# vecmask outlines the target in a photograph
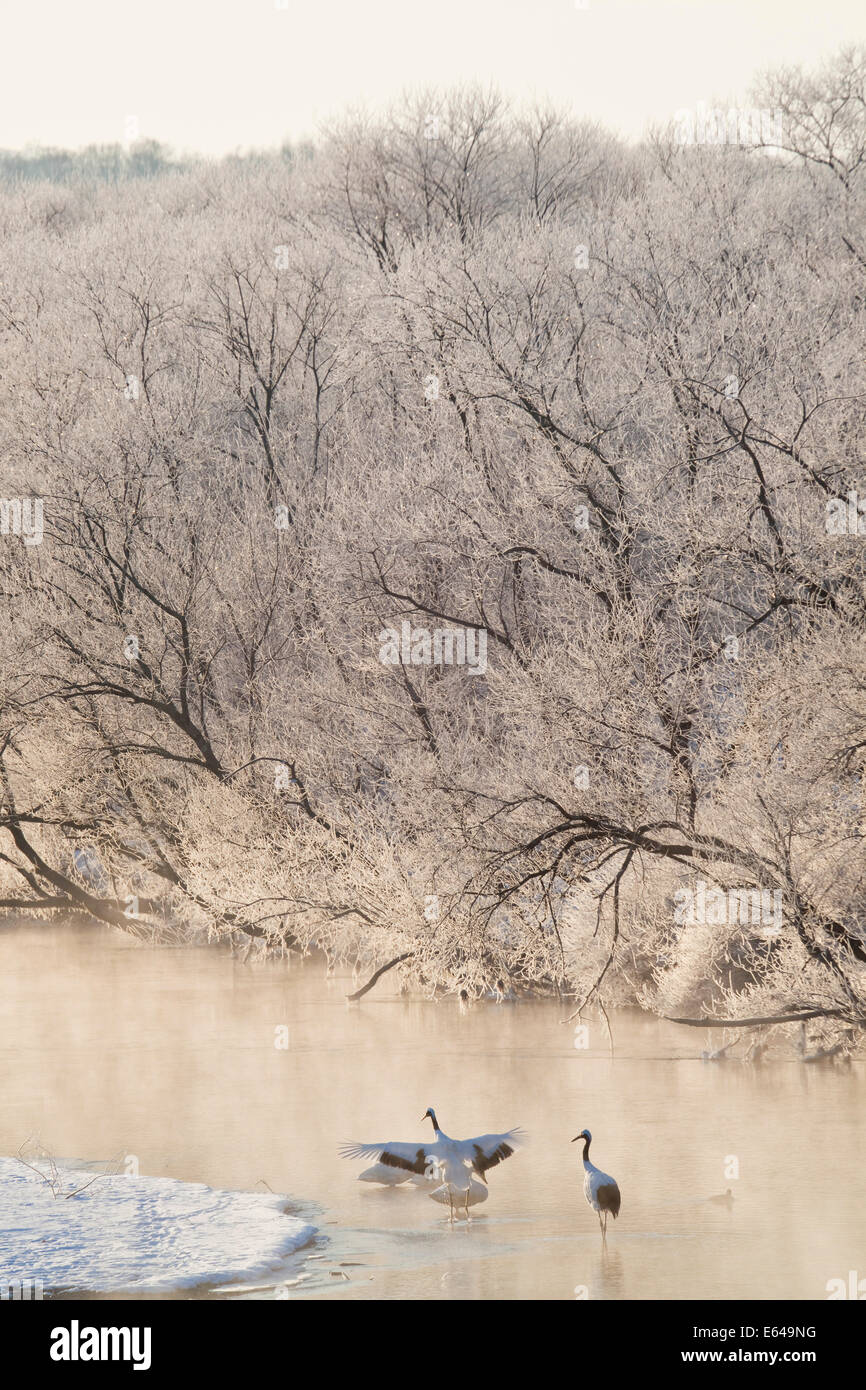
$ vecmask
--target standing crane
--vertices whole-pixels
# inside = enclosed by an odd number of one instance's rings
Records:
[[[598,1214],[603,1240],[606,1241],[606,1229],[608,1216],[612,1215],[614,1219],[618,1216],[621,1204],[621,1195],[618,1185],[614,1179],[597,1168],[589,1159],[589,1153],[592,1136],[589,1130],[585,1129],[570,1142],[585,1141],[582,1158],[585,1172],[584,1191],[587,1202]]]

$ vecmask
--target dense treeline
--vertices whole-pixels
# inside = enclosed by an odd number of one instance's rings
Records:
[[[636,1000],[661,1012],[734,1018],[818,1016],[818,1042],[848,1049],[866,1017],[864,886],[866,403],[863,54],[848,50],[817,74],[770,74],[754,100],[783,114],[781,150],[679,143],[672,129],[635,150],[550,110],[518,115],[494,92],[414,97],[386,119],[356,118],[327,131],[314,152],[160,171],[145,181],[21,183],[2,200],[0,439],[3,457],[0,893],[9,913],[81,911],[141,933],[178,923],[267,949],[322,949],[370,971],[395,959],[410,986],[478,994],[557,988],[584,1002]]]
[[[40,182],[85,184],[89,182],[121,182],[131,179],[146,179],[204,169],[215,162],[200,157],[176,155],[169,147],[153,139],[137,139],[121,143],[88,146],[76,151],[40,146],[17,150],[0,150],[0,181],[13,185]],[[284,144],[278,154],[249,151],[225,156],[218,162],[227,168],[281,162],[289,165],[312,158],[313,150],[307,142],[298,145]]]

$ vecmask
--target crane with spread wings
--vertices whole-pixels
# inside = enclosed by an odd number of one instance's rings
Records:
[[[376,1182],[391,1186],[411,1181],[417,1184],[436,1182],[437,1186],[428,1194],[435,1200],[449,1203],[451,1222],[456,1208],[463,1207],[469,1221],[469,1207],[487,1199],[486,1172],[514,1154],[527,1138],[520,1128],[497,1134],[487,1134],[463,1140],[453,1139],[440,1130],[435,1112],[431,1106],[422,1118],[431,1120],[434,1133],[433,1143],[390,1141],[366,1144],[344,1144],[341,1149],[342,1157],[354,1159],[372,1159],[374,1164],[359,1175],[359,1180]]]

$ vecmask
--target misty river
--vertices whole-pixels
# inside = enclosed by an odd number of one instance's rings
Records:
[[[866,1063],[805,1065],[794,1056],[752,1064],[701,1061],[707,1035],[630,1011],[611,1014],[612,1044],[604,1023],[587,1016],[588,1037],[576,1036],[564,1003],[553,1000],[462,1007],[453,999],[431,1002],[397,995],[396,976],[387,976],[360,1003],[347,1004],[351,972],[328,972],[322,959],[242,963],[223,948],[147,946],[111,929],[73,924],[6,923],[0,929],[0,1053],[4,1076],[0,1153],[12,1156],[29,1141],[60,1160],[134,1167],[143,1175],[205,1184],[212,1188],[289,1194],[290,1206],[319,1233],[268,1280],[235,1281],[226,1294],[205,1283],[172,1296],[218,1298],[827,1299],[830,1281],[866,1276],[866,1203],[862,1201],[866,1143]],[[490,1199],[451,1229],[444,1209],[410,1186],[388,1190],[355,1181],[364,1165],[339,1158],[340,1142],[430,1138],[420,1118],[429,1105],[456,1138],[524,1126],[529,1146],[489,1172]],[[593,1132],[592,1159],[619,1182],[623,1208],[603,1250],[596,1217],[583,1200],[580,1147],[569,1142],[585,1126]]]

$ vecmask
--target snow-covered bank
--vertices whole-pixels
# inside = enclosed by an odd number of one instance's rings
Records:
[[[44,1162],[39,1169],[53,1179],[53,1186],[16,1158],[0,1157],[0,1283],[41,1280],[45,1295],[55,1290],[154,1292],[268,1275],[316,1234],[316,1227],[286,1213],[289,1198],[269,1193],[223,1191],[167,1178],[102,1175],[85,1187],[93,1173],[67,1167],[50,1171]]]

